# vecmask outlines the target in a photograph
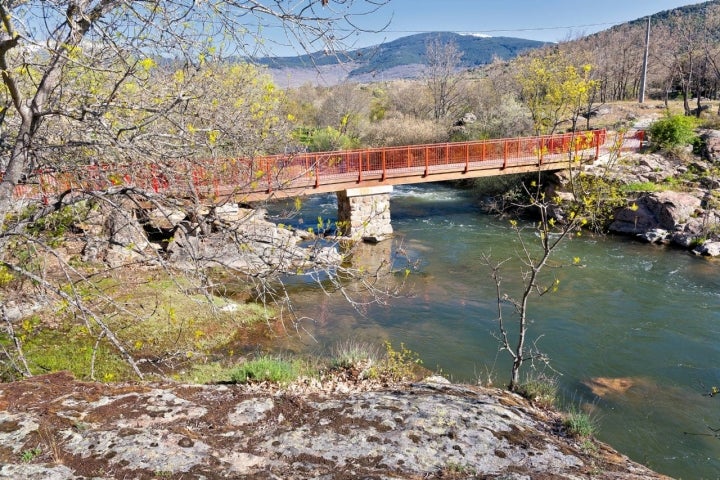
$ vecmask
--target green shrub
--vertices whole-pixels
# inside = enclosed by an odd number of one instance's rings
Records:
[[[419,357],[417,353],[405,347],[404,343],[400,343],[400,348],[397,350],[393,347],[390,341],[384,341],[386,351],[385,356],[380,363],[371,369],[370,376],[391,381],[402,381],[414,379],[418,377],[421,370],[422,361]]]
[[[328,128],[313,130],[308,136],[306,141],[309,150],[315,152],[343,150],[348,150],[358,148],[359,144],[358,140],[347,135],[332,127],[326,127]]]
[[[621,185],[616,181],[602,177],[580,173],[575,180],[575,193],[578,201],[569,203],[564,207],[568,209],[568,215],[581,217],[586,220],[584,227],[596,232],[604,231],[613,219],[617,209],[625,204],[626,196],[621,190]]]
[[[695,130],[698,121],[695,118],[682,115],[669,115],[664,118],[656,121],[651,125],[648,132],[653,146],[657,150],[671,150],[674,148],[692,144],[696,141],[697,137]]]
[[[231,373],[230,377],[233,382],[240,383],[244,383],[261,382],[266,381],[285,385],[298,378],[302,372],[301,364],[297,361],[290,361],[268,355],[264,355],[258,358],[241,365],[237,369]]]
[[[37,457],[42,454],[42,450],[39,446],[32,449],[24,450],[20,456],[22,463],[28,463]]]

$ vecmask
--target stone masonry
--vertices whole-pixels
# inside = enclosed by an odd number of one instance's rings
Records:
[[[379,241],[389,237],[393,232],[390,214],[390,194],[393,188],[392,186],[361,188],[337,192],[338,206],[338,227],[343,235],[356,240],[368,240]]]

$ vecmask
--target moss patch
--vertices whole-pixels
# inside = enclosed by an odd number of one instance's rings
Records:
[[[137,271],[108,276],[66,287],[66,291],[89,306],[114,333],[129,353],[135,358],[146,373],[167,375],[194,363],[205,363],[214,352],[225,349],[224,354],[232,356],[225,346],[245,336],[257,336],[256,330],[267,329],[273,313],[253,303],[236,303],[226,298],[198,293],[188,278],[172,278],[166,273]],[[32,373],[37,374],[66,370],[70,371],[78,378],[108,381],[130,379],[132,372],[115,347],[104,335],[92,317],[82,317],[63,302],[52,311],[48,309],[24,320],[16,330]],[[4,333],[0,338],[3,345],[12,350],[11,340]]]

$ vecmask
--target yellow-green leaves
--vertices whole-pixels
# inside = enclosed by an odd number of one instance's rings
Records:
[[[3,287],[8,285],[14,278],[14,276],[8,268],[4,266],[0,266],[0,287]]]
[[[590,94],[597,86],[597,81],[590,79],[592,65],[586,64],[577,67],[571,63],[571,59],[561,52],[557,51],[541,57],[526,57],[518,62],[519,68],[516,78],[521,88],[521,98],[529,109],[535,126],[536,133],[541,134],[552,133],[561,122],[572,116],[576,119],[582,108],[586,106]]]
[[[144,58],[138,62],[138,65],[143,71],[148,72],[157,65],[155,61],[151,58]]]
[[[184,83],[185,79],[185,72],[182,70],[176,70],[173,75],[173,79],[176,84],[180,84]]]

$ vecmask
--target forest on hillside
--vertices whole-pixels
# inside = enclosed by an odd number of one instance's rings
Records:
[[[680,97],[687,101],[693,98],[701,102],[702,98],[717,99],[720,82],[720,1],[714,0],[658,13],[650,17],[650,37],[648,52],[647,84],[652,98],[664,100]],[[637,99],[640,88],[647,29],[647,18],[616,26],[607,30],[572,41],[564,42],[559,47],[578,59],[593,64],[595,72],[592,76],[600,81],[599,102]],[[686,113],[690,113],[688,104]]]

